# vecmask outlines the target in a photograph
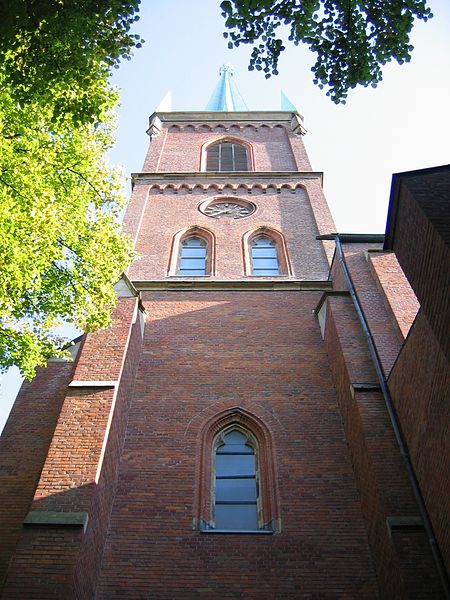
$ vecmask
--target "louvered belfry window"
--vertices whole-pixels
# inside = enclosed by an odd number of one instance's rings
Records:
[[[207,152],[206,171],[248,171],[248,165],[247,152],[244,146],[227,141],[223,141],[212,145],[208,147]]]

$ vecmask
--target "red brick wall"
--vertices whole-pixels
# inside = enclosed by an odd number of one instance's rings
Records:
[[[342,245],[347,267],[366,318],[380,358],[384,373],[388,375],[399,353],[403,340],[396,323],[393,322],[391,310],[387,308],[384,296],[373,276],[367,256],[367,250],[376,249],[380,246],[376,244],[367,245],[359,243]],[[346,289],[338,263],[336,259],[333,266],[333,280],[335,289]],[[402,281],[401,272],[397,281]]]
[[[74,368],[74,363],[51,362],[46,369],[39,369],[36,378],[31,382],[24,382],[11,412],[0,439],[0,592],[12,556],[20,537],[23,521],[30,507],[40,475],[57,422],[68,384],[71,380]]]
[[[389,531],[388,519],[399,517],[419,517],[418,512],[384,402],[382,395],[379,391],[359,388],[355,384],[374,384],[376,377],[365,339],[350,297],[330,297],[327,302],[327,314],[325,340],[336,387],[347,440],[360,493],[362,511],[366,520],[371,548],[380,589],[380,597],[397,599],[424,598],[434,599],[443,597],[424,530],[403,528]]]
[[[450,176],[448,167],[446,171],[405,177],[399,194],[397,215],[395,221],[394,237],[391,245],[415,293],[436,337],[446,356],[450,360],[450,268]]]
[[[410,332],[403,349],[389,379],[389,386],[393,399],[408,445],[415,471],[417,475],[439,545],[449,572],[450,570],[450,505],[448,501],[450,494],[450,480],[448,476],[450,469],[450,373],[447,360],[423,312],[420,312]]]
[[[31,508],[44,516],[49,511],[72,513],[87,512],[89,519],[85,534],[82,528],[66,525],[26,525],[9,570],[3,598],[78,598],[87,600],[93,598],[115,486],[115,482],[139,348],[141,343],[139,319],[132,325],[136,310],[137,298],[121,298],[114,312],[112,326],[108,330],[88,335],[81,352],[73,379],[85,381],[84,387],[68,387]],[[119,389],[99,387],[88,383],[99,379],[120,382]]]
[[[216,250],[215,279],[250,279],[244,275],[243,235],[263,225],[283,232],[294,279],[307,280],[326,280],[328,276],[328,264],[320,241],[314,239],[319,232],[309,201],[308,191],[300,187],[293,191],[283,189],[280,194],[273,190],[263,193],[259,188],[250,194],[232,194],[231,198],[241,198],[256,203],[257,211],[248,217],[240,219],[215,219],[202,214],[198,209],[199,205],[208,199],[221,198],[227,194],[217,194],[215,190],[205,193],[187,193],[184,189],[175,194],[169,190],[162,194],[151,190],[140,228],[135,250],[141,255],[129,270],[128,275],[133,280],[163,279],[167,276],[175,234],[181,230],[196,225],[208,229],[214,233],[216,241]],[[140,191],[138,200],[144,196]]]
[[[207,124],[198,122],[190,124],[182,123],[176,124],[166,123],[158,137],[153,137],[143,168],[143,172],[196,172],[201,170],[200,165],[202,146],[225,137],[244,140],[253,146],[254,171],[307,171],[311,170],[310,164],[300,136],[290,131],[290,122],[282,124],[275,122],[265,124],[246,122],[240,122],[235,124],[217,125],[211,127]]]
[[[371,565],[363,519],[324,346],[312,311],[321,294],[289,292],[171,292],[144,294],[144,302],[149,315],[120,468],[119,480],[104,557],[98,598],[208,599],[241,597],[250,600],[279,600],[305,597],[378,598],[377,588]],[[196,491],[200,483],[198,459],[202,433],[213,417],[238,406],[264,424],[272,436],[282,532],[272,536],[254,535],[208,535],[193,530]]]
[[[368,259],[374,277],[385,303],[386,308],[391,317],[391,321],[401,337],[406,338],[416,316],[420,306],[416,297],[398,262],[394,253],[369,252]]]
[[[134,384],[136,371],[139,361],[142,344],[142,339],[140,323],[138,318],[132,328],[117,394],[115,408],[107,438],[104,454],[97,482],[95,493],[92,497],[89,513],[90,522],[83,540],[83,544],[77,558],[75,573],[75,586],[77,598],[89,600],[92,596],[92,590],[96,587],[113,500],[115,493],[120,460],[125,437],[125,431]]]

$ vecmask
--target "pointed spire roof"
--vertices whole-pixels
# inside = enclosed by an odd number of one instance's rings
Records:
[[[155,112],[171,112],[172,110],[172,94],[170,90],[169,90],[162,99],[155,110]]]
[[[226,112],[241,111],[246,111],[248,109],[233,79],[233,70],[232,66],[228,64],[221,65],[219,72],[219,81],[206,107],[205,111],[222,111]]]
[[[285,93],[281,89],[281,110],[291,111],[293,112],[297,112],[297,109]]]

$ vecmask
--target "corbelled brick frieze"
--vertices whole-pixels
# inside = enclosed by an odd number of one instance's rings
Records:
[[[242,173],[224,176],[219,173],[202,173],[197,176],[191,173],[175,174],[168,174],[138,173],[133,175],[133,185],[149,185],[149,190],[161,193],[177,193],[181,191],[191,193],[211,192],[229,194],[250,194],[281,193],[282,189],[294,193],[298,190],[305,190],[304,180],[318,180],[322,183],[322,173],[318,172],[292,173],[271,173],[268,181],[268,175],[257,173]]]

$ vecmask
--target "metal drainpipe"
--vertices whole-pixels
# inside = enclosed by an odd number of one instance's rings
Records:
[[[339,235],[335,235],[336,253],[356,311],[368,343],[369,349],[380,384],[381,390],[394,432],[408,475],[424,526],[431,549],[433,557],[442,585],[446,600],[450,600],[450,585],[446,569],[425,504],[415,472],[411,461],[406,442],[401,431],[400,425],[381,364],[379,356],[363,310],[360,304],[349,272],[346,263]]]

